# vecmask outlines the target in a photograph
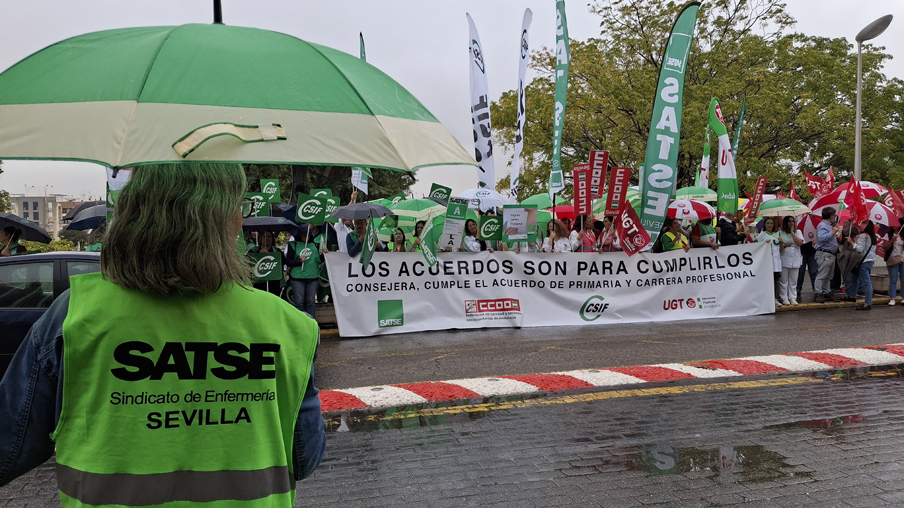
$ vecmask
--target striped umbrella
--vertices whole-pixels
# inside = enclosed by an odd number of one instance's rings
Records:
[[[710,218],[715,218],[717,215],[715,209],[705,202],[697,200],[689,200],[677,199],[672,201],[667,210],[667,216],[677,218],[683,220],[698,220]]]
[[[820,215],[810,213],[798,216],[795,218],[795,222],[799,231],[801,232],[803,241],[806,242],[815,241],[817,237],[816,234],[817,228],[822,219]]]
[[[636,210],[640,209],[642,196],[638,190],[629,188],[626,194],[626,199],[631,206]],[[604,193],[601,198],[594,201],[593,206],[593,212],[597,215],[602,215],[605,211],[606,201],[609,193]]]
[[[863,191],[863,196],[866,198],[877,198],[888,192],[888,189],[878,184],[867,181],[860,181],[859,183]],[[833,192],[832,194],[839,193],[839,200],[844,201],[850,182],[838,186]]]
[[[893,210],[882,203],[875,202],[867,205],[870,220],[875,223],[891,227],[896,227],[900,225],[900,223]],[[841,222],[851,219],[851,214],[849,208],[839,212],[839,219]]]
[[[111,168],[190,161],[357,166],[397,170],[411,174],[421,167],[436,165],[477,165],[472,156],[412,94],[377,68],[352,55],[277,32],[215,23],[162,27],[124,28],[80,35],[38,51],[0,74],[0,159],[46,159],[91,161]]]

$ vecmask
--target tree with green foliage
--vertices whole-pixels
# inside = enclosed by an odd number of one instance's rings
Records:
[[[757,177],[767,176],[769,191],[789,190],[791,180],[803,195],[807,194],[803,170],[821,174],[833,166],[838,179],[847,179],[853,170],[857,54],[854,46],[844,39],[814,37],[792,32],[794,21],[779,0],[754,2],[720,0],[703,4],[699,10],[695,39],[687,64],[678,170],[678,187],[692,185],[702,157],[708,105],[712,97],[718,97],[730,132],[734,130],[743,96],[748,98],[736,162],[740,189],[751,193]],[[601,17],[601,37],[572,43],[568,101],[563,136],[563,170],[587,161],[591,150],[610,150],[610,166],[636,168],[643,162],[660,64],[668,35],[682,4],[652,0],[615,0],[592,2],[590,10]],[[863,55],[862,145],[862,179],[898,186],[904,185],[904,172],[896,168],[904,163],[904,129],[902,125],[904,82],[886,77],[881,71],[882,63],[891,57],[881,47],[865,45]],[[526,89],[526,119],[521,179],[524,196],[545,191],[551,163],[555,56],[551,48],[542,48],[533,54],[532,66],[539,74]],[[516,121],[516,91],[508,91],[491,106],[497,142],[513,147]],[[715,188],[717,147],[713,144],[710,185]],[[498,183],[499,190],[508,190],[508,176]]]

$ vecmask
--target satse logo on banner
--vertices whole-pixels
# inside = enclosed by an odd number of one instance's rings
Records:
[[[404,321],[403,300],[381,300],[377,302],[378,326],[381,328],[399,326],[404,326]]]

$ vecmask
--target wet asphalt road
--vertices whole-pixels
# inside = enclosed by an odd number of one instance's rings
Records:
[[[350,415],[350,432],[336,432],[340,419],[329,420],[327,455],[314,476],[300,483],[296,506],[357,508],[387,506],[455,507],[476,505],[514,507],[589,506],[621,507],[642,506],[706,507],[718,506],[775,507],[804,506],[813,507],[904,506],[904,400],[904,378],[898,376],[840,380],[789,375],[757,378],[730,383],[665,383],[634,390],[587,390],[580,393],[523,400],[515,399],[484,406],[427,408],[419,411]],[[59,507],[51,462],[0,489],[0,508]]]
[[[358,339],[324,338],[315,367],[318,388],[337,389],[376,385],[434,381],[462,378],[526,374],[597,368],[708,360],[904,342],[904,306],[875,305],[871,312],[855,312],[853,308],[809,310],[748,317],[660,323],[598,326],[476,330],[418,333]]]

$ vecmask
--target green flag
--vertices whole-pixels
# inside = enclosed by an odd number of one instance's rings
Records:
[[[370,263],[371,259],[376,248],[377,238],[377,233],[374,224],[373,218],[372,216],[368,222],[360,256],[360,263],[366,266]]]
[[[395,205],[404,200],[407,199],[404,193],[405,192],[402,192],[387,199],[392,202],[390,204]]]
[[[556,0],[556,66],[555,93],[552,165],[548,185],[551,196],[564,189],[564,177],[561,165],[561,147],[566,105],[570,55],[565,6],[564,0]]]
[[[485,215],[485,216],[480,217],[479,232],[479,239],[486,241],[497,241],[502,240],[502,222],[501,217]]]
[[[644,162],[645,168],[642,185],[642,201],[640,213],[641,222],[653,241],[657,238],[664,221],[671,196],[675,193],[682,113],[683,92],[687,62],[693,39],[700,2],[691,2],[684,7],[677,17],[665,47],[654,104]]]
[[[263,193],[245,193],[243,197],[251,199],[254,203],[254,206],[252,214],[253,217],[266,217],[270,216],[269,196]]]
[[[256,282],[272,280],[278,280],[282,278],[282,254],[278,251],[268,253],[258,253],[249,255],[250,260],[253,267],[253,281]]]
[[[429,197],[441,199],[447,201],[451,195],[451,188],[447,187],[434,183],[431,188],[430,192]]]
[[[442,229],[434,228],[433,220],[432,216],[428,216],[425,227],[422,231],[420,236],[421,240],[420,245],[421,251],[427,264],[432,267],[437,264],[436,250],[436,246],[439,240],[439,233]]]
[[[726,127],[719,103],[718,98],[713,98],[710,103],[709,116],[709,126],[717,136],[719,145],[718,156],[717,211],[722,212],[737,212],[738,192],[737,176]]]
[[[338,219],[332,217],[333,212],[339,207],[339,197],[335,196],[330,196],[326,197],[320,197],[324,203],[324,222],[333,223],[337,223]]]
[[[741,107],[739,115],[738,123],[735,130],[732,142],[732,153],[733,157],[736,157],[738,153],[738,148],[739,140],[743,123],[744,115],[746,104],[746,93],[743,98]]]
[[[296,215],[297,222],[309,223],[319,225],[324,224],[326,204],[323,198],[303,194],[299,194],[298,199],[298,203]]]
[[[261,188],[261,192],[267,196],[269,203],[279,203],[281,199],[278,179],[261,179],[260,182]]]

